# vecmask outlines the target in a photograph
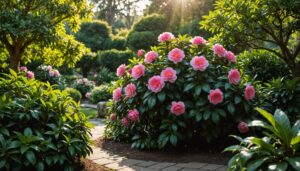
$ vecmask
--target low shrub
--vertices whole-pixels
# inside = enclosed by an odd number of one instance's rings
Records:
[[[126,50],[127,51],[121,51],[114,49],[111,50],[99,51],[96,56],[97,64],[95,64],[99,67],[105,67],[109,69],[111,71],[115,71],[116,68],[120,65],[124,63],[124,64],[128,63],[128,58],[129,60],[132,56],[132,54],[131,52]]]
[[[244,70],[245,73],[254,78],[257,80],[265,82],[272,80],[274,78],[278,78],[287,76],[291,75],[291,74],[288,67],[285,62],[280,59],[276,56],[269,52],[261,50],[254,50],[250,51],[246,51],[239,55],[238,58],[239,60],[238,65],[241,70]]]
[[[96,53],[90,53],[86,54],[81,58],[79,62],[77,62],[76,67],[80,68],[82,73],[83,77],[88,77],[88,73],[95,67],[96,55]]]
[[[0,166],[0,170],[36,170],[40,171],[58,167],[64,170],[72,170],[74,164],[74,160],[79,158],[88,156],[92,151],[90,137],[90,127],[84,114],[80,112],[76,102],[71,99],[66,92],[61,92],[60,90],[56,90],[50,85],[34,79],[19,76],[12,71],[10,75],[3,75],[0,79]]]
[[[157,37],[159,33],[159,32],[148,31],[138,32],[133,31],[131,32],[130,32],[127,39],[127,43],[129,47],[130,48],[134,50],[145,49],[149,49],[149,47],[156,45],[157,45]]]
[[[104,84],[94,88],[91,92],[89,96],[89,100],[93,103],[96,103],[100,101],[106,101],[110,99],[111,99],[112,95],[111,97],[110,87],[112,85],[106,84]]]
[[[124,50],[126,49],[126,38],[122,37],[114,36],[110,45],[110,47],[111,49]]]
[[[255,85],[249,80],[241,78],[249,78],[241,74],[235,67],[235,58],[234,54],[228,51],[219,44],[211,45],[207,41],[200,37],[196,37],[180,36],[176,38],[170,33],[164,33],[159,36],[160,45],[152,48],[151,52],[146,53],[145,58],[133,58],[128,66],[122,65],[117,69],[117,74],[120,78],[115,84],[113,95],[113,101],[110,102],[110,110],[112,119],[108,119],[106,129],[106,136],[116,140],[131,141],[133,148],[162,148],[170,144],[175,146],[188,141],[192,138],[196,138],[210,142],[213,140],[217,141],[223,138],[223,137],[236,131],[236,125],[242,120],[247,120],[252,118],[252,103],[255,97]]]
[[[269,123],[259,120],[255,120],[249,123],[247,126],[252,127],[259,127],[263,129],[263,134],[266,136],[262,138],[254,137],[249,137],[242,139],[241,137],[233,136],[240,141],[240,145],[236,145],[228,147],[223,151],[228,151],[236,153],[230,160],[228,164],[228,170],[231,171],[250,170],[248,171],[261,170],[279,170],[283,171],[290,170],[300,170],[300,164],[299,166],[300,158],[299,159],[300,151],[300,119],[292,126],[290,120],[284,112],[280,110],[275,110],[274,116],[267,112],[261,109],[257,109],[260,113]]]
[[[74,101],[79,102],[81,100],[82,96],[80,92],[80,91],[77,90],[73,88],[66,88],[65,90]]]
[[[74,87],[76,89],[79,91],[80,91],[80,92],[83,97],[87,97],[87,93],[91,91],[94,87],[95,86],[95,82],[93,81],[91,81],[86,78],[81,78],[83,79],[78,79],[75,84]]]
[[[116,80],[117,79],[116,74],[105,67],[102,67],[99,72],[94,74],[94,79],[96,83],[96,85],[99,85],[109,83]]]

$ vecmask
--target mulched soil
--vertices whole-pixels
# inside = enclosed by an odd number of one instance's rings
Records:
[[[121,142],[117,142],[100,138],[95,141],[95,143],[97,146],[105,150],[109,153],[113,155],[117,155],[125,157],[132,159],[136,159],[153,161],[162,162],[176,162],[174,163],[196,162],[227,165],[227,164],[231,156],[233,155],[221,153],[223,147],[215,148],[213,149],[206,146],[195,148],[171,148],[163,151],[153,150],[150,151],[144,150],[131,149],[131,145],[127,143]],[[212,148],[217,146],[211,145]]]
[[[88,159],[86,159],[82,158],[80,161],[80,163],[77,163],[75,167],[75,171],[107,171],[110,169],[108,169],[103,166],[99,165]]]

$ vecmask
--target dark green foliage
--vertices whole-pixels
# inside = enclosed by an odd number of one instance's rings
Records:
[[[127,50],[125,51],[121,51],[114,49],[111,50],[99,51],[96,56],[97,59],[96,63],[97,67],[105,67],[109,69],[110,71],[115,72],[117,68],[119,65],[128,63],[128,58],[129,60],[132,56],[132,54],[131,52]]]
[[[287,113],[287,114],[292,121],[295,121],[296,119],[300,119],[300,77],[292,79],[280,78],[273,80],[268,83],[265,83],[266,87],[263,91],[264,91],[264,95],[266,95],[263,106],[267,109],[272,112],[276,109],[280,109]]]
[[[108,24],[104,21],[95,20],[91,22],[85,22],[81,24],[80,29],[75,35],[77,39],[78,40],[86,45],[86,47],[90,48],[93,52],[98,52],[96,51],[101,50],[108,49],[111,41],[111,36],[110,38],[111,33],[111,29]]]
[[[80,92],[83,97],[87,97],[87,93],[91,91],[94,87],[95,86],[95,82],[93,81],[91,81],[86,78],[81,78],[83,79],[78,79],[74,84],[74,88],[78,90],[79,92],[80,90]]]
[[[35,79],[36,79],[43,82],[48,82],[56,88],[61,90],[65,89],[66,85],[64,77],[61,75],[60,74],[58,70],[55,69],[51,66],[41,65],[34,70],[35,75]],[[54,71],[56,70],[59,74],[60,75],[54,75],[51,76],[50,72],[52,72],[52,74],[54,74]]]
[[[201,36],[207,39],[207,38],[211,37],[211,34],[207,31],[200,29],[199,26],[200,19],[198,18],[195,19],[189,22],[181,27],[180,28],[178,32],[178,33],[183,35],[186,34],[190,35],[191,36]]]
[[[79,102],[81,100],[82,96],[80,92],[80,91],[77,90],[73,88],[66,88],[65,90],[74,101]]]
[[[157,44],[158,35],[165,31],[167,26],[166,23],[166,18],[165,18],[161,15],[154,14],[154,15],[145,16],[135,23],[127,38],[127,43],[130,48],[134,50],[143,49],[148,49],[152,46]]]
[[[126,38],[117,36],[115,36],[115,38],[114,36],[110,45],[110,47],[111,49],[124,50],[126,49]]]
[[[63,170],[72,170],[75,158],[87,157],[92,151],[90,137],[90,127],[84,114],[80,112],[78,104],[69,97],[67,92],[63,92],[54,89],[48,84],[32,79],[28,80],[26,77],[20,76],[13,72],[9,75],[3,75],[0,79],[0,170],[36,170],[41,171],[48,168],[51,170],[51,168],[58,166]]]
[[[246,51],[239,55],[237,60],[240,69],[244,70],[245,73],[255,79],[261,81],[266,82],[274,78],[284,77],[287,76],[291,75],[291,74],[288,67],[284,61],[273,54],[267,51],[257,50],[254,50],[250,51]]]
[[[117,78],[116,73],[114,70],[113,72],[111,71],[105,67],[101,67],[101,68],[97,74],[95,75],[94,79],[97,85],[105,84],[106,83],[110,83],[111,81],[115,81]]]
[[[87,53],[89,54],[85,54],[81,59],[76,65],[76,66],[80,68],[82,73],[83,77],[87,77],[90,70],[94,67],[96,58],[96,53]]]
[[[234,136],[233,137],[240,141],[240,145],[234,145],[227,148],[223,151],[228,151],[236,153],[231,159],[228,164],[228,171],[238,171],[245,170],[249,171],[264,170],[285,171],[300,170],[300,148],[300,120],[296,121],[293,126],[287,115],[283,111],[279,110],[275,110],[274,116],[267,112],[261,109],[257,108],[257,109],[267,122],[259,120],[255,120],[249,123],[248,126],[255,127],[259,127],[264,130],[263,134],[266,135],[262,138],[254,137],[248,137],[244,139],[240,137]]]
[[[100,101],[106,101],[110,99],[111,99],[112,95],[110,91],[109,92],[111,85],[107,84],[104,84],[94,88],[91,92],[90,97],[89,95],[89,99],[92,103],[96,103]]]

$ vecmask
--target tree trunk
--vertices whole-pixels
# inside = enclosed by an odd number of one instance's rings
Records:
[[[19,66],[22,53],[21,52],[20,48],[12,48],[15,50],[8,53],[10,53],[10,68],[16,72],[20,71],[19,70]]]
[[[293,68],[291,68],[292,73],[293,77],[300,77],[300,62],[299,62],[295,64]]]

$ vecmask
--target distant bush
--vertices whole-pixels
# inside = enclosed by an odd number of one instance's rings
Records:
[[[285,77],[283,76],[288,76],[291,74],[288,67],[285,63],[285,62],[280,59],[276,56],[269,52],[261,50],[253,50],[249,52],[247,51],[246,51],[238,56],[238,66],[248,75],[256,79],[261,81],[266,82],[274,78]]]
[[[178,33],[182,35],[187,34],[193,36],[197,36],[201,35],[205,38],[207,38],[211,37],[211,34],[209,32],[202,30],[200,30],[199,26],[200,18],[197,18],[189,22],[181,27],[180,28],[178,32]]]
[[[110,26],[104,21],[95,20],[91,22],[85,22],[81,24],[80,29],[75,35],[77,39],[78,40],[86,45],[86,47],[90,48],[93,52],[97,52],[99,50],[104,50],[109,48],[109,45],[111,41],[111,39],[110,35],[112,34]]]
[[[13,72],[9,75],[4,75],[0,80],[0,170],[35,170],[39,171],[46,170],[54,170],[53,168],[60,170],[72,170],[75,159],[88,156],[92,152],[90,138],[90,129],[85,115],[79,111],[79,106],[70,98],[66,92],[53,89],[50,85],[34,79],[28,79]]]
[[[116,36],[121,37],[127,38],[126,37],[128,36],[129,32],[129,30],[127,29],[118,29],[117,32]]]
[[[155,15],[151,15],[143,17],[138,21],[135,23],[127,38],[127,43],[130,48],[134,50],[143,49],[148,49],[152,46],[157,44],[157,38],[160,33],[166,30],[167,25],[166,23],[166,19],[161,15],[153,14]]]
[[[86,97],[86,94],[89,92],[93,89],[95,84],[94,81],[91,81],[86,78],[82,78],[84,79],[78,79],[75,84],[74,87],[76,89],[79,91],[80,91],[80,92],[83,97]]]
[[[115,72],[116,68],[120,65],[123,64],[128,63],[128,59],[132,57],[132,53],[131,52],[127,50],[125,51],[121,51],[113,49],[112,50],[100,51],[98,52],[96,56],[97,60],[96,62],[98,67],[106,67],[111,71]]]
[[[110,49],[125,50],[126,48],[126,38],[122,37],[114,36],[112,40],[110,45]]]
[[[76,66],[80,68],[83,75],[83,77],[87,77],[88,76],[88,72],[94,67],[95,67],[94,62],[95,64],[96,57],[96,53],[87,53],[89,54],[85,54],[81,59],[76,65]]]
[[[104,85],[101,85],[97,87],[96,87],[92,90],[90,94],[89,99],[92,103],[96,103],[100,101],[106,101],[112,98],[111,94],[109,90],[111,85],[107,84],[102,84]]]
[[[97,74],[96,73],[94,79],[97,85],[108,83],[117,79],[116,74],[116,73],[111,71],[105,67],[102,67]]]
[[[65,90],[74,101],[79,102],[80,101],[82,97],[81,93],[77,90],[73,88],[66,88]]]

